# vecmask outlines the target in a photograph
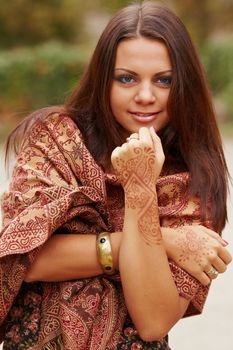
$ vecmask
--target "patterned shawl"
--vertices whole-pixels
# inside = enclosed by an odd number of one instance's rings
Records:
[[[121,287],[120,278],[110,278],[104,275],[72,281],[51,283],[27,283],[23,282],[27,270],[41,247],[52,234],[67,233],[85,234],[90,233],[96,234],[102,231],[114,232],[122,230],[124,210],[124,194],[116,176],[104,173],[103,169],[98,166],[84,144],[80,132],[75,124],[65,112],[41,110],[25,139],[14,170],[9,192],[4,194],[2,200],[3,228],[0,238],[0,322],[2,339],[15,339],[16,343],[23,344],[23,334],[30,334],[30,344],[26,343],[29,349],[104,350],[110,350],[116,347],[127,313]],[[185,173],[159,177],[157,188],[161,225],[177,227],[185,224],[200,223],[200,215],[198,199],[189,199],[188,192],[189,175]],[[191,301],[185,316],[201,312],[208,292],[208,287],[204,287],[187,273],[170,261],[172,274],[180,294]]]

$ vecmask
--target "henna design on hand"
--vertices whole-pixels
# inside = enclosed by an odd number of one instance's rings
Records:
[[[182,252],[180,256],[178,261],[180,262],[184,262],[189,260],[192,259],[200,266],[202,265],[202,260],[204,256],[212,254],[211,253],[211,251],[207,244],[209,240],[208,237],[200,237],[197,233],[192,231],[191,228],[187,233],[185,230],[181,229],[180,230],[183,234],[184,232],[185,240],[183,236],[177,239],[177,243],[180,248],[181,248]]]
[[[155,164],[154,153],[153,149],[147,146],[142,147],[144,148],[136,147],[132,150],[132,154],[130,159],[126,160],[117,156],[114,161],[114,168],[121,183],[124,188],[127,183],[130,175],[134,173],[138,178],[143,179],[144,184],[151,184],[155,185],[155,180],[156,182],[154,171]]]
[[[153,149],[145,145],[143,148],[133,148],[130,159],[126,160],[116,156],[114,167],[117,173],[118,177],[124,188],[125,194],[125,204],[127,209],[136,210],[138,217],[138,225],[139,231],[148,245],[160,244],[162,240],[158,215],[157,200],[156,192],[155,188],[156,180],[154,168],[155,168],[155,157]]]
[[[157,201],[156,203],[154,199],[150,206],[148,204],[144,209],[144,214],[141,215],[138,222],[140,232],[141,232],[143,236],[145,241],[148,245],[161,244],[162,242],[162,237],[160,228],[160,224],[158,216]]]

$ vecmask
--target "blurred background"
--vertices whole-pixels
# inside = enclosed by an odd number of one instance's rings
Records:
[[[111,14],[124,5],[132,2],[125,0],[39,0],[14,0],[10,1],[0,0],[0,138],[2,140],[16,122],[31,111],[42,106],[62,103],[77,82],[87,62],[99,35]],[[204,0],[200,1],[190,0],[168,0],[163,2],[171,7],[181,17],[188,28],[201,56],[215,100],[219,121],[228,132],[233,123],[233,105],[232,101],[233,85],[233,0]]]
[[[0,185],[0,194],[6,189],[8,182],[4,169],[3,154],[3,146],[8,134],[18,122],[30,112],[38,108],[56,104],[62,104],[78,81],[85,67],[94,48],[99,35],[110,17],[116,10],[132,2],[124,0],[35,0],[0,0]],[[214,100],[230,173],[233,174],[233,159],[232,155],[233,139],[233,0],[204,0],[200,1],[190,0],[168,0],[162,2],[174,10],[182,19],[189,30],[196,45],[205,69]],[[204,314],[200,316],[181,321],[171,332],[171,345],[174,350],[207,350],[228,349],[232,348],[233,338],[233,268],[229,266],[229,271],[215,281],[210,293]],[[224,232],[224,236],[229,242],[229,250],[233,253],[233,209],[232,202],[229,195],[229,222]],[[229,192],[233,192],[231,185]]]

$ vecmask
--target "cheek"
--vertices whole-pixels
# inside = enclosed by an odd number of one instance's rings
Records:
[[[161,99],[163,103],[163,105],[167,107],[168,100],[170,91],[169,90],[165,90],[162,96],[161,95]]]
[[[116,91],[117,89],[113,86],[111,90],[110,97],[110,105],[113,112],[116,108],[117,103],[118,105],[117,96],[117,91]]]
[[[110,104],[112,111],[117,112],[119,110],[123,109],[126,101],[126,97],[124,93],[122,93],[121,89],[116,88],[118,87],[113,87],[111,91],[110,98]]]

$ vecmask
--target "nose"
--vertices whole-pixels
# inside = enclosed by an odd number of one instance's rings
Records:
[[[143,83],[145,84],[140,85],[137,90],[135,96],[135,102],[138,103],[145,105],[154,103],[156,99],[155,96],[154,89],[153,91],[153,86],[150,85],[152,84],[147,83]]]

